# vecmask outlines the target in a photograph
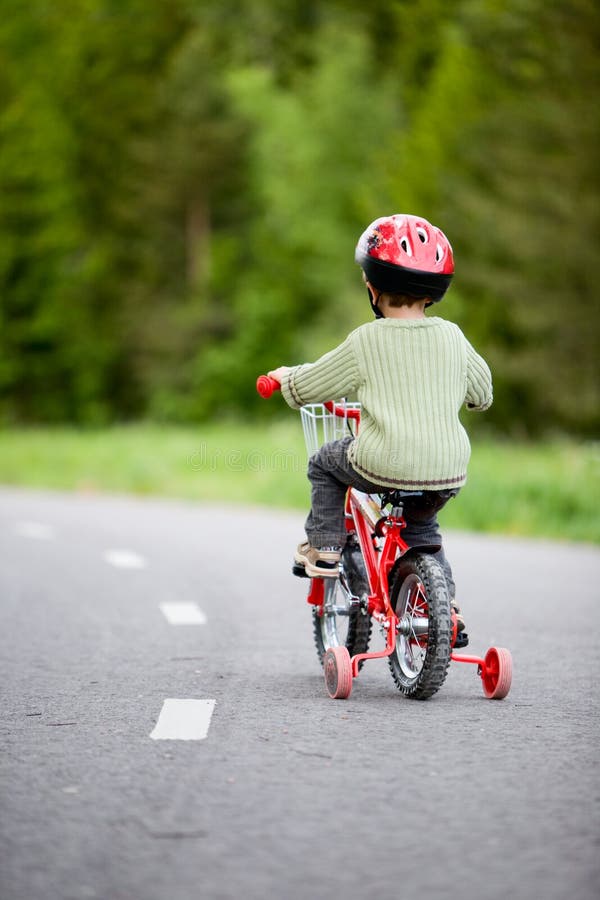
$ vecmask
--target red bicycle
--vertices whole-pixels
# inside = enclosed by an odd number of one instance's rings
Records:
[[[401,536],[406,523],[403,517],[403,500],[416,492],[384,489],[381,495],[369,495],[349,487],[346,498],[347,541],[342,553],[338,578],[311,577],[307,601],[311,605],[316,649],[324,670],[326,688],[330,697],[343,700],[351,695],[353,681],[366,660],[387,657],[392,676],[400,692],[407,697],[424,700],[436,693],[444,682],[451,661],[476,665],[486,698],[503,699],[509,693],[512,677],[512,657],[507,648],[491,647],[483,658],[453,652],[457,637],[456,615],[452,608],[443,569],[431,553],[409,548]],[[305,437],[309,454],[315,452],[319,444],[356,432],[360,419],[360,404],[309,404],[301,409]],[[281,386],[274,379],[260,375],[256,389],[265,399]],[[373,623],[378,624],[385,639],[383,650],[369,652]],[[306,577],[303,567],[294,566],[295,574]]]

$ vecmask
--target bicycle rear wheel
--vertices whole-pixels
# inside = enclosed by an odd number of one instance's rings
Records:
[[[443,569],[431,555],[410,552],[398,560],[390,575],[390,599],[399,619],[395,650],[388,659],[393,679],[401,693],[408,697],[425,700],[437,692],[445,680],[452,650],[452,627],[449,595]]]

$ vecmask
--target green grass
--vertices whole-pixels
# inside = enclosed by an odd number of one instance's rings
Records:
[[[123,492],[184,498],[201,501],[269,505],[284,508],[306,509],[308,500],[308,484],[305,477],[306,458],[299,421],[293,420],[256,426],[220,423],[188,428],[142,424],[95,431],[58,428],[0,431],[0,483],[25,486],[93,492]],[[600,495],[600,445],[563,442],[532,444],[477,440],[473,445],[468,484],[440,515],[444,527],[600,543],[600,519],[597,508]]]

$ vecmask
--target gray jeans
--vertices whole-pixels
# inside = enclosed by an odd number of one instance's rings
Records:
[[[323,445],[310,459],[308,466],[308,477],[311,483],[311,509],[305,524],[307,538],[312,547],[343,546],[346,540],[345,513],[345,494],[350,486],[367,493],[380,493],[387,489],[365,479],[354,470],[348,459],[348,451],[353,438],[349,437]],[[438,545],[440,549],[432,554],[443,567],[451,598],[455,597],[455,587],[451,569],[442,547],[442,540],[436,513],[454,496],[458,493],[458,489],[437,491],[424,491],[404,500],[404,517],[407,523],[402,535],[409,547]]]

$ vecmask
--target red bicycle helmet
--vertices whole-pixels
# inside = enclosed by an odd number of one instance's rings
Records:
[[[452,247],[443,232],[423,218],[404,214],[396,214],[375,219],[362,234],[356,247],[355,260],[362,268],[368,281],[380,292],[399,293],[418,298],[428,298],[433,302],[440,301],[449,287],[454,271]]]

